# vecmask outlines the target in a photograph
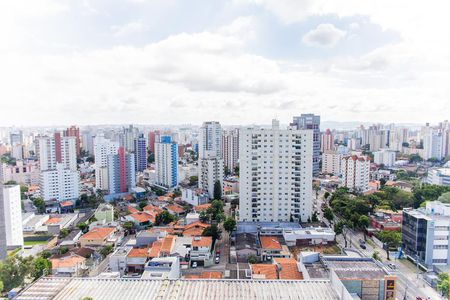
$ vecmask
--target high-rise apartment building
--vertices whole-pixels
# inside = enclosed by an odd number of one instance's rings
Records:
[[[374,163],[380,165],[382,164],[387,167],[391,167],[394,166],[396,159],[396,152],[392,150],[388,149],[380,149],[379,151],[373,152],[374,158]]]
[[[17,144],[23,144],[23,132],[20,130],[16,131],[11,131],[10,134],[10,145],[13,146]]]
[[[110,194],[117,194],[129,192],[136,186],[136,181],[135,166],[134,155],[126,152],[124,147],[119,147],[117,153],[108,155],[108,169],[109,191]]]
[[[332,133],[330,129],[328,129],[322,134],[321,139],[321,152],[323,153],[327,151],[330,151],[334,149],[334,138]]]
[[[148,135],[148,148],[150,152],[154,154],[155,152],[155,142],[159,140],[160,131],[158,130],[154,130],[156,131],[150,131]]]
[[[53,137],[42,137],[38,138],[36,144],[37,155],[39,162],[41,172],[39,177],[40,193],[42,197],[45,201],[54,200],[62,201],[71,200],[75,200],[79,197],[80,191],[80,176],[77,170],[76,149],[76,137],[61,137],[61,133],[55,133]]]
[[[80,132],[79,128],[73,125],[74,126],[72,126],[68,128],[63,132],[65,138],[66,137],[75,137],[76,149],[76,153],[77,157],[80,157],[81,141],[80,136]]]
[[[94,142],[95,171],[96,185],[96,189],[98,190],[109,191],[108,165],[108,156],[113,155],[118,153],[119,146],[119,142],[114,142],[110,140],[105,138],[101,133],[95,137]]]
[[[342,184],[343,186],[348,188],[351,191],[361,192],[365,192],[368,190],[370,167],[370,160],[367,156],[362,156],[352,155],[343,157],[341,162]]]
[[[206,158],[211,156],[213,157],[222,158],[222,128],[219,122],[213,121],[204,122],[200,129],[199,152],[199,159]]]
[[[424,147],[423,155],[425,160],[432,158],[441,159],[444,157],[445,143],[445,136],[444,132],[440,129],[432,128],[427,126],[424,133],[423,138],[423,149]]]
[[[239,156],[239,129],[233,129],[235,130],[224,131],[222,141],[222,151],[224,163],[226,168],[231,172],[238,166]]]
[[[302,114],[298,117],[294,117],[291,126],[295,126],[299,130],[313,130],[313,175],[316,176],[319,174],[320,170],[319,165],[320,167],[320,116],[312,114]]]
[[[128,152],[129,153],[134,152],[134,141],[137,137],[138,139],[139,132],[138,128],[134,127],[132,126],[134,125],[129,125],[129,127],[125,128],[123,128],[123,132],[120,136],[120,146],[124,147],[127,153]]]
[[[0,184],[0,193],[2,194],[0,199],[1,205],[0,213],[1,215],[0,222],[3,223],[0,227],[0,230],[4,228],[4,232],[1,232],[0,235],[5,237],[7,247],[23,247],[24,242],[23,240],[22,221],[21,198],[20,185],[4,185],[4,186]]]
[[[141,172],[146,169],[147,165],[147,142],[144,136],[144,134],[139,134],[138,139],[137,137],[134,141],[134,145],[135,165],[135,171],[137,172]]]
[[[273,120],[271,129],[255,128],[240,129],[240,198],[239,221],[258,222],[296,221],[300,220],[305,221],[312,215],[312,171],[313,149],[313,130],[299,130],[292,127],[285,129],[280,129],[278,120]]]
[[[338,177],[341,173],[342,154],[335,151],[325,151],[322,155],[322,173],[327,174],[332,174]]]
[[[89,155],[93,155],[94,153],[94,137],[93,133],[89,130],[81,133],[81,138],[82,146],[81,148],[85,151],[89,153]]]
[[[178,181],[177,168],[178,161],[177,152],[178,148],[177,143],[172,141],[172,136],[161,136],[159,140],[155,144],[155,157],[156,185],[160,186],[166,189],[168,189],[176,186]]]
[[[223,189],[224,169],[224,163],[223,159],[215,157],[211,157],[207,158],[199,159],[199,169],[198,182],[199,188],[207,192],[211,200],[214,196],[214,186],[217,180],[218,182],[219,180],[221,189]]]

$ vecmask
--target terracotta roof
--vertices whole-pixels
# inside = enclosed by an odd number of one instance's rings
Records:
[[[200,221],[196,221],[196,222],[191,223],[185,226],[184,228],[187,229],[201,227],[201,228],[205,228],[209,226],[209,224],[204,223]]]
[[[297,261],[293,258],[274,258],[275,263],[279,265],[279,279],[300,280],[304,279],[303,278],[303,274],[298,270],[298,266]]]
[[[162,241],[161,251],[165,253],[169,253],[171,252],[175,242],[176,236],[172,235],[167,235]]]
[[[281,250],[282,248],[280,243],[277,237],[275,236],[260,236],[261,246],[264,249],[270,249]]]
[[[156,206],[150,204],[146,206],[143,208],[143,212],[144,211],[148,212],[147,211],[159,213],[163,211],[164,210]]]
[[[94,228],[79,238],[82,239],[104,239],[109,236],[109,235],[115,231],[115,228]]]
[[[256,278],[261,279],[278,279],[277,276],[277,272],[276,265],[272,264],[251,264],[252,275]],[[255,276],[255,275],[259,275],[260,276]]]
[[[128,257],[139,257],[144,258],[149,257],[150,248],[134,248],[132,249],[131,249],[127,256]]]
[[[172,198],[165,196],[160,196],[156,199],[159,201],[170,201]]]
[[[133,200],[133,196],[131,195],[125,195],[124,197],[123,195],[123,200],[128,201],[132,201]]]
[[[199,279],[203,278],[201,276],[201,274],[188,274],[184,275],[184,278],[187,279]]]
[[[86,261],[86,258],[73,254],[74,255],[57,258],[50,259],[50,260],[52,264],[52,269],[62,268],[73,267]]]
[[[182,235],[185,236],[201,236],[204,230],[204,228],[200,227],[194,227],[183,231]]]
[[[149,256],[150,258],[154,258],[159,257],[159,255],[161,248],[162,244],[162,240],[156,240],[153,244],[150,251]]]
[[[166,206],[166,208],[167,209],[173,212],[178,213],[183,213],[185,210],[181,207],[177,205],[170,205]]]
[[[55,224],[61,221],[61,218],[53,217],[51,218],[50,218],[44,223],[47,224]]]
[[[211,205],[210,203],[207,203],[205,204],[194,206],[194,210],[198,212],[203,211],[208,209]]]
[[[205,271],[201,273],[201,277],[199,278],[206,279],[221,279],[222,277],[222,272],[218,271]]]
[[[140,211],[139,210],[130,205],[128,205],[127,208],[128,212],[132,213],[136,213]]]
[[[60,202],[60,206],[63,207],[67,206],[71,206],[74,204],[70,201],[62,201],[64,202]]]
[[[200,236],[202,237],[197,237],[193,239],[192,244],[193,247],[211,247],[212,243],[212,237],[210,236]]]
[[[149,221],[153,223],[155,222],[155,216],[149,213],[145,212],[137,212],[129,215],[129,216],[135,220],[140,223],[144,223]]]

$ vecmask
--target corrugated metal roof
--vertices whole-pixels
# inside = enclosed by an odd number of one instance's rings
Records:
[[[96,300],[131,299],[156,299],[160,300],[169,299],[217,299],[287,299],[330,300],[338,300],[339,298],[328,280],[311,281],[269,280],[156,280],[108,278],[110,279],[92,278],[42,278],[17,296],[17,300],[57,300],[80,299],[90,297]]]

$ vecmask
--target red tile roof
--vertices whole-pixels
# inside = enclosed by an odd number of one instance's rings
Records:
[[[128,257],[139,257],[144,258],[149,257],[150,248],[134,248],[132,249],[131,249],[127,256]]]
[[[177,205],[169,205],[165,207],[167,208],[165,209],[167,209],[175,213],[183,213],[185,210],[181,207]]]
[[[297,261],[293,258],[274,258],[274,262],[279,266],[279,279],[300,280],[304,279],[302,273],[298,271],[298,266]]]
[[[94,228],[79,238],[82,239],[104,239],[109,236],[109,235],[115,231],[115,228]]]
[[[208,209],[211,205],[210,203],[207,203],[205,204],[194,206],[194,210],[198,212],[200,212]]]
[[[280,243],[277,237],[275,236],[261,236],[260,239],[262,248],[264,249],[268,249],[281,250],[282,248]]]
[[[149,213],[145,212],[138,212],[134,213],[129,215],[129,216],[138,222],[141,223],[149,222],[149,221],[153,223],[155,222],[155,216]]]
[[[139,210],[130,205],[128,205],[127,208],[128,212],[132,213],[136,213],[140,211]]]
[[[278,279],[276,265],[270,264],[251,264],[252,275],[260,275],[258,276],[254,276],[254,278],[269,279]]]
[[[212,243],[212,237],[210,236],[200,236],[202,237],[197,237],[193,239],[192,244],[193,247],[211,247]]]

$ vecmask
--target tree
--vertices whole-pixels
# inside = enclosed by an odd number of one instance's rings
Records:
[[[366,235],[366,231],[369,225],[370,221],[369,222],[369,217],[365,215],[361,215],[358,220],[357,225],[358,228],[362,231],[364,236],[364,237],[365,242],[367,238]]]
[[[234,175],[235,173],[238,177],[240,173],[240,169],[239,166],[236,166],[234,169]]]
[[[312,215],[311,221],[313,222],[317,222],[319,221],[318,216],[318,214],[315,210]]]
[[[26,193],[28,193],[28,187],[23,185],[20,185],[20,189],[21,197],[22,201],[23,199],[27,199]]]
[[[60,256],[61,255],[66,253],[70,250],[66,247],[60,247],[59,252]]]
[[[77,225],[78,229],[79,229],[83,232],[85,232],[85,231],[88,227],[88,225],[84,222],[82,222]]]
[[[390,260],[389,256],[389,252],[390,248],[396,248],[400,245],[401,241],[401,236],[400,232],[396,231],[389,231],[385,230],[376,234],[376,236],[379,240],[385,244],[385,248],[388,261],[389,260]]]
[[[345,243],[345,247],[347,247],[347,242],[348,226],[349,226],[347,221],[340,220],[334,225],[334,229],[336,236],[340,234],[342,234]]]
[[[231,173],[231,172],[227,166],[224,167],[224,172],[225,176],[229,176]]]
[[[444,295],[448,295],[449,293],[449,274],[447,273],[440,273],[438,276],[437,289]]]
[[[33,204],[37,209],[39,213],[45,213],[46,208],[45,205],[45,201],[41,198],[36,198],[33,200]]]
[[[150,164],[154,163],[155,162],[155,158],[154,153],[152,153],[150,152],[147,158],[147,163]]]
[[[164,210],[156,216],[155,220],[155,224],[157,225],[168,224],[174,221],[175,221],[176,218],[167,211]]]
[[[330,194],[327,190],[324,194],[324,199],[327,200],[329,198]]]
[[[236,228],[236,221],[232,218],[230,217],[226,218],[226,219],[223,224],[224,229],[231,235],[232,231]]]
[[[4,261],[0,263],[0,281],[3,282],[3,290],[8,291],[14,288],[22,286],[24,283],[25,279],[30,273],[32,269],[32,257],[23,258],[19,256],[13,256],[11,257],[7,257]]]
[[[327,206],[324,211],[324,216],[330,223],[331,224],[334,219],[334,215],[330,207]]]
[[[40,255],[42,257],[46,259],[48,259],[52,255],[50,251],[46,250],[45,250],[41,252]]]
[[[211,221],[209,220],[209,216],[210,217],[205,210],[204,210],[200,212],[199,217],[200,221],[204,223]]]
[[[130,231],[134,229],[135,225],[133,222],[129,221],[128,221],[124,223],[123,226],[124,229],[129,232]]]
[[[423,160],[421,156],[417,154],[411,154],[409,157],[409,163],[415,163],[422,162]]]
[[[372,253],[372,258],[376,260],[381,261],[381,258],[378,251],[374,251],[373,255]]]
[[[95,163],[95,157],[94,156],[90,156],[86,158],[86,162],[93,163]]]
[[[144,207],[147,206],[148,202],[147,204],[147,201],[141,201],[139,204],[139,209],[142,210],[143,210]]]
[[[69,236],[70,231],[66,228],[63,228],[61,229],[59,234],[60,238],[65,238],[68,234]]]
[[[203,236],[211,236],[213,240],[213,242],[219,238],[221,233],[220,228],[219,230],[218,226],[213,224],[213,225],[207,227],[203,230],[202,235]]]
[[[189,179],[189,184],[190,186],[194,186],[197,185],[198,181],[198,176],[190,176]]]
[[[218,200],[222,199],[222,188],[221,184],[219,180],[216,180],[214,184],[214,188],[213,195],[214,199]]]
[[[51,269],[51,262],[47,259],[40,256],[39,256],[33,260],[32,266],[31,277],[35,280],[44,275],[47,275]]]
[[[214,220],[218,222],[221,222],[224,218],[223,202],[220,200],[214,200],[211,202],[211,206],[206,210],[206,212],[209,216],[210,220]]]
[[[104,258],[107,257],[111,252],[112,254],[113,249],[112,245],[108,245],[104,246],[100,251],[100,253]]]
[[[253,255],[249,255],[247,259],[248,263],[251,264],[256,264],[258,261],[257,257]]]
[[[175,188],[173,192],[174,198],[181,197],[182,194],[180,189],[179,188]]]

